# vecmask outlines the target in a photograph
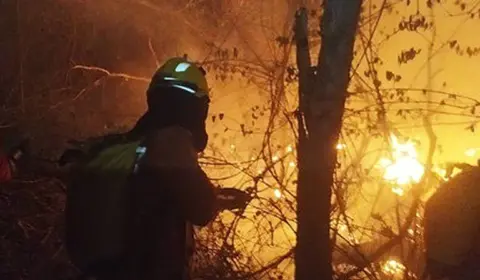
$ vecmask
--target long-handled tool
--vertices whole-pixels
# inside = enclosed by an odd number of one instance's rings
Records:
[[[247,192],[234,188],[218,188],[217,191],[217,201],[219,205],[220,210],[238,210],[245,209],[250,202],[253,198],[253,196]]]

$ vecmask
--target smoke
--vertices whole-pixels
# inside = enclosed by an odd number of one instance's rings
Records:
[[[188,54],[195,59],[201,59],[207,52],[205,45],[205,40],[216,40],[215,35],[217,31],[212,25],[213,21],[207,17],[202,17],[204,5],[189,6],[188,2],[194,1],[166,1],[144,0],[137,1],[127,0],[100,0],[96,1],[83,1],[76,3],[64,3],[71,7],[71,12],[80,19],[94,23],[95,28],[102,29],[112,33],[119,32],[125,34],[121,41],[122,47],[132,45],[130,51],[138,53],[140,59],[137,63],[154,60],[154,54],[148,46],[149,41],[159,60],[164,60],[167,56]]]
[[[15,3],[2,4],[2,41],[0,52],[7,55],[0,70],[0,82],[5,93],[1,98],[28,124],[36,124],[41,120],[58,134],[71,134],[71,130],[80,131],[72,137],[82,137],[100,129],[110,123],[123,123],[127,119],[131,121],[144,110],[144,103],[146,83],[116,78],[101,79],[104,73],[97,71],[71,70],[75,64],[98,67],[113,73],[124,73],[148,79],[162,62],[169,57],[187,54],[194,61],[222,60],[215,56],[218,49],[239,50],[238,60],[245,64],[259,64],[267,74],[275,68],[276,57],[281,56],[275,49],[275,38],[289,31],[293,12],[287,2],[278,0],[252,2],[248,1],[193,0],[170,1],[162,0],[40,0],[32,3],[22,0]],[[268,94],[261,96],[262,90],[256,85],[249,85],[244,77],[219,81],[216,77],[225,74],[223,69],[210,69],[208,76],[213,92],[212,113],[228,112],[231,121],[241,122],[247,109],[255,104],[267,102]],[[45,127],[38,125],[38,134],[45,134]]]

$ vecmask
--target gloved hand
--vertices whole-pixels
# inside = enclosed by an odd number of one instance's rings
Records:
[[[251,195],[241,190],[233,188],[221,188],[217,190],[217,200],[220,210],[226,210],[245,209],[248,204],[252,199]]]

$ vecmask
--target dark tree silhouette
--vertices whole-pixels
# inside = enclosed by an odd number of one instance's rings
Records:
[[[351,64],[353,56],[354,41],[361,9],[362,1],[326,0],[324,4],[324,12],[321,24],[321,48],[318,64],[315,68],[311,68],[308,44],[306,14],[306,10],[301,10],[297,16],[297,57],[300,76],[300,107],[298,119],[299,125],[298,158],[297,217],[298,223],[296,256],[295,260],[296,268],[295,276],[297,280],[332,279],[330,228],[330,214],[333,180],[337,159],[337,152],[335,148],[341,128]]]

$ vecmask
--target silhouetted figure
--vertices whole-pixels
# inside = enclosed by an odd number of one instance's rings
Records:
[[[193,225],[204,226],[215,218],[219,210],[244,208],[250,199],[249,195],[234,189],[216,189],[198,164],[198,154],[206,148],[208,137],[205,126],[209,105],[208,86],[203,69],[182,58],[169,59],[155,74],[147,92],[148,111],[142,116],[131,131],[122,135],[112,135],[90,147],[89,151],[100,156],[114,152],[108,148],[117,145],[118,152],[136,156],[131,172],[127,177],[126,198],[118,194],[124,191],[109,179],[107,185],[97,187],[87,183],[95,176],[84,173],[74,179],[70,192],[70,204],[67,198],[67,248],[75,262],[85,273],[85,279],[91,276],[101,280],[190,280],[190,262],[193,252]],[[78,224],[87,214],[95,219],[95,213],[90,209],[103,207],[110,214],[98,213],[98,218],[104,222],[83,221],[83,226]],[[86,160],[81,152],[71,150],[62,157],[63,162]],[[125,237],[118,234],[123,215],[116,212],[125,205]],[[103,257],[96,257],[85,250],[89,242],[94,244],[89,249],[100,252]],[[102,233],[107,239],[97,238],[101,231],[107,231],[110,226],[111,234]],[[82,194],[88,187],[95,196]],[[113,240],[124,245],[106,246]],[[119,159],[110,160],[110,166],[119,163]],[[89,199],[92,206],[81,208],[87,203]],[[112,174],[111,178],[124,176],[119,171],[118,176]],[[109,165],[98,165],[107,170]]]
[[[445,279],[454,280],[480,280],[480,167],[464,165],[462,172],[443,184],[428,201],[425,208],[425,241],[427,262],[426,267],[426,279],[435,280]]]

